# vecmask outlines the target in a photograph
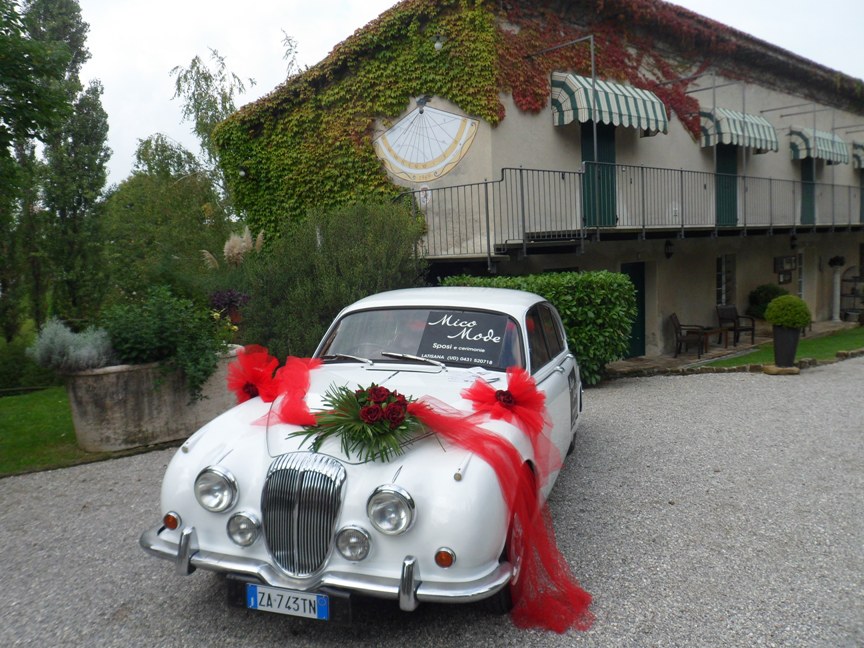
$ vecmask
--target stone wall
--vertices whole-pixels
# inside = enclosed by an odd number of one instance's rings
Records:
[[[115,451],[185,439],[207,422],[236,404],[235,396],[227,390],[227,366],[236,353],[232,351],[219,360],[217,369],[202,389],[203,399],[190,403],[183,377],[178,373],[164,373],[157,363],[142,365],[121,365],[80,372],[67,377],[66,384],[78,445],[87,452]]]

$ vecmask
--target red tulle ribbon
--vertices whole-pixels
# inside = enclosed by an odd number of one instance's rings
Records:
[[[323,362],[318,359],[289,356],[286,360],[285,365],[278,369],[269,387],[268,398],[261,398],[269,403],[278,400],[267,414],[252,423],[255,425],[269,425],[282,423],[303,426],[311,426],[317,423],[306,402],[306,397],[310,384],[310,371],[320,366]]]
[[[511,616],[515,625],[524,628],[542,628],[561,633],[568,629],[587,630],[593,622],[593,615],[590,611],[591,595],[583,590],[573,575],[567,562],[558,550],[548,506],[541,506],[537,483],[530,471],[524,467],[520,454],[510,441],[479,426],[475,416],[463,414],[433,399],[426,397],[409,405],[409,414],[418,417],[427,427],[456,445],[476,454],[492,467],[495,472],[512,520],[518,520],[523,532],[522,541],[525,551],[518,582],[514,587],[518,593]]]
[[[260,396],[267,402],[271,402],[276,398],[272,388],[274,372],[278,366],[278,360],[270,355],[266,348],[258,345],[249,345],[238,350],[235,360],[229,364],[227,372],[228,389],[235,394],[238,404],[255,397]]]
[[[543,487],[552,472],[559,470],[563,462],[559,451],[552,442],[548,434],[551,429],[551,425],[545,405],[545,394],[537,389],[534,379],[523,369],[511,366],[507,371],[507,390],[497,389],[489,383],[479,378],[471,386],[462,392],[462,397],[471,401],[475,412],[516,425],[531,440],[539,485]]]
[[[288,356],[285,365],[278,370],[275,377],[276,389],[283,396],[280,402],[274,409],[278,422],[303,426],[311,426],[316,424],[315,416],[311,412],[305,399],[310,383],[310,371],[320,366],[323,362],[319,359]]]

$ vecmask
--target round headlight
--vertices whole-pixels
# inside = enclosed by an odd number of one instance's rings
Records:
[[[393,485],[379,486],[370,497],[367,503],[367,514],[374,527],[381,532],[388,535],[397,535],[405,532],[411,527],[414,518],[415,504],[409,493],[400,487]]]
[[[257,519],[254,515],[246,513],[237,513],[230,518],[227,524],[227,532],[232,541],[241,546],[248,546],[254,543],[260,532],[260,525]]]
[[[194,487],[195,496],[200,505],[209,511],[220,512],[227,510],[233,506],[237,498],[237,488],[235,478],[226,470],[213,467],[209,467],[202,471],[196,479]]]
[[[368,556],[370,548],[370,539],[368,534],[361,528],[352,526],[341,529],[336,536],[336,545],[339,552],[344,558],[350,561],[362,561]]]

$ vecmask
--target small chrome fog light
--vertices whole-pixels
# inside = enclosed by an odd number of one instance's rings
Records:
[[[368,556],[370,548],[370,538],[368,533],[360,527],[352,526],[342,528],[336,536],[336,546],[338,551],[345,559],[353,562],[362,561]]]
[[[228,520],[227,527],[227,532],[232,541],[241,546],[248,546],[254,543],[260,533],[260,523],[254,515],[247,513],[236,513]]]

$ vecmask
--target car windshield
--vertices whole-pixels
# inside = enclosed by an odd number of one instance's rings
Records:
[[[503,370],[511,366],[524,367],[524,362],[519,329],[515,321],[505,314],[471,310],[438,308],[402,308],[362,311],[348,314],[339,321],[322,347],[319,357],[363,358],[376,361],[401,362],[407,358],[395,358],[386,354],[402,354],[459,366],[478,366],[490,369]]]

